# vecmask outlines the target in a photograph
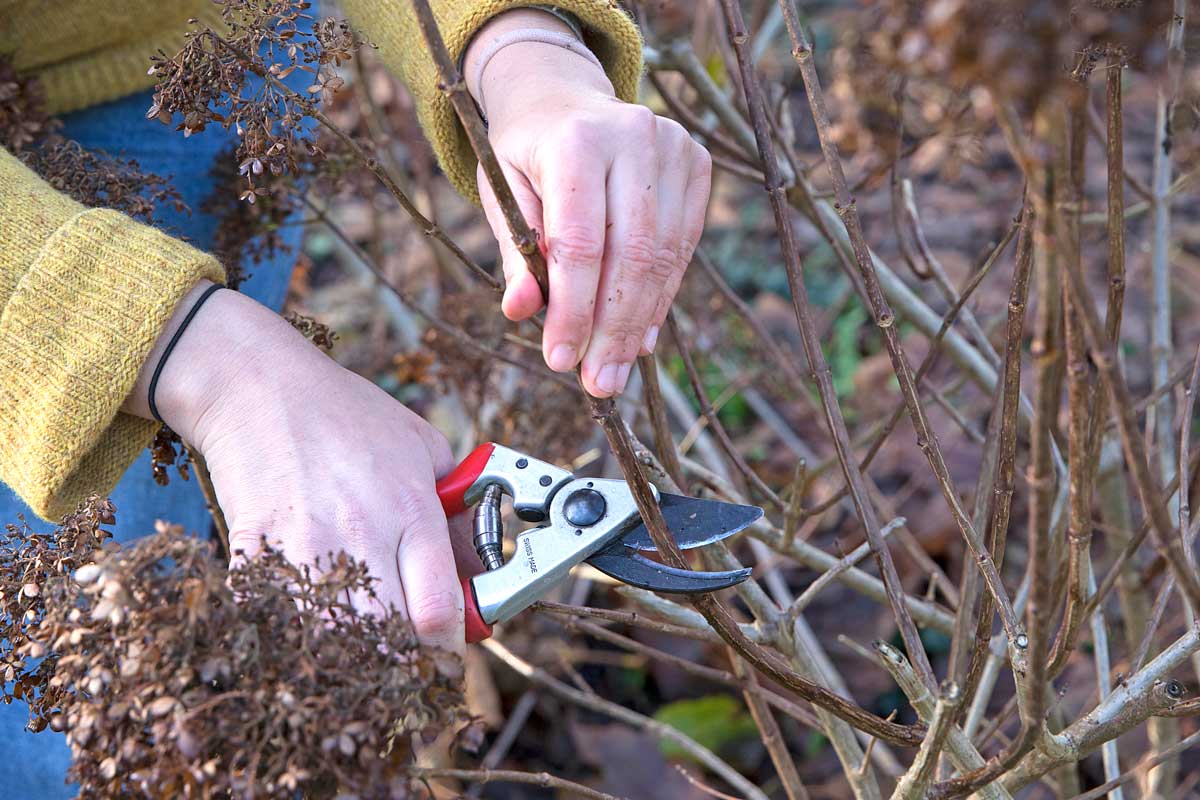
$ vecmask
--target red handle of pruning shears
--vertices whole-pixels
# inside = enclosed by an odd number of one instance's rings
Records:
[[[494,451],[494,444],[486,443],[476,448],[453,470],[437,482],[436,489],[440,501],[447,518],[462,512],[467,508],[465,494],[481,475]],[[480,613],[471,580],[465,577],[461,583],[464,600],[467,643],[476,643],[490,637],[492,633],[492,626],[485,622]]]
[[[465,634],[467,643],[477,643],[492,636],[492,626],[484,621],[479,610],[472,583],[470,578],[464,578],[461,582],[464,600],[465,616]]]
[[[481,475],[496,446],[491,443],[485,443],[474,450],[455,468],[436,483],[436,490],[447,517],[453,516],[465,510],[467,506],[465,494]]]

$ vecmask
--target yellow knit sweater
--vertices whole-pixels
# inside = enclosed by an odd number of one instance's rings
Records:
[[[152,345],[184,294],[200,279],[222,280],[223,267],[211,256],[111,210],[86,208],[51,188],[6,151],[0,150],[0,480],[10,485],[41,517],[59,517],[89,492],[107,493],[151,438],[157,425],[119,411]],[[148,58],[159,49],[171,54],[181,46],[188,18],[215,19],[212,0],[0,0],[0,53],[12,54],[17,71],[36,74],[44,87],[50,112],[61,113],[120,97],[149,87]],[[342,7],[414,93],[423,126],[449,178],[462,193],[475,197],[475,161],[451,107],[437,87],[435,68],[426,53],[407,0],[341,0]],[[588,43],[602,61],[620,97],[634,100],[641,67],[641,40],[634,25],[612,0],[554,0],[554,5],[575,14],[588,30]],[[433,5],[450,52],[457,58],[475,31],[489,18],[506,9],[534,4],[536,0],[434,0]]]

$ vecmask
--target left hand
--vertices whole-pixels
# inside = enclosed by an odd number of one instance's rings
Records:
[[[619,101],[602,69],[579,55],[550,44],[528,42],[506,46],[490,60],[481,80],[493,147],[525,217],[537,232],[548,262],[550,296],[542,347],[547,365],[558,371],[569,371],[582,361],[581,373],[586,391],[600,398],[621,393],[637,356],[651,351],[701,234],[710,189],[711,157],[677,122],[657,116],[646,107]],[[542,307],[542,293],[515,245],[481,169],[478,182],[487,218],[500,245],[507,286],[501,309],[510,320],[527,319]],[[503,14],[488,25],[562,27],[567,27],[545,12],[525,10]]]

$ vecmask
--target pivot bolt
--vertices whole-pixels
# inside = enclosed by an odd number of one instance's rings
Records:
[[[564,515],[570,524],[578,528],[587,527],[597,523],[606,513],[606,502],[602,494],[592,489],[580,489],[571,493],[564,502]]]

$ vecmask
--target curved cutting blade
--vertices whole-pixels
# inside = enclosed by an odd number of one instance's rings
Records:
[[[660,508],[667,524],[681,549],[689,549],[713,543],[735,534],[760,518],[764,512],[758,507],[684,496],[666,493],[660,493]],[[652,541],[644,523],[640,522],[618,540],[620,544],[636,550],[653,551],[657,549]]]
[[[752,573],[750,568],[719,572],[706,572],[678,569],[650,560],[637,551],[622,546],[618,544],[588,558],[587,562],[602,572],[629,585],[658,592],[691,594],[715,591],[735,585],[746,579]]]

